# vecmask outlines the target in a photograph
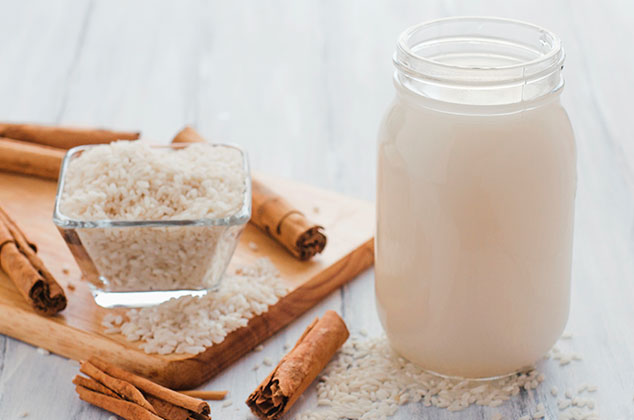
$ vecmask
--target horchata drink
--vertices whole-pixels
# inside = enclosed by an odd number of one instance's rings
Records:
[[[545,29],[521,22],[489,18],[453,18],[430,22],[410,28],[401,35],[394,58],[396,96],[387,111],[379,132],[378,153],[376,263],[376,297],[379,316],[392,347],[401,355],[431,371],[450,376],[489,377],[507,374],[533,364],[551,348],[564,328],[568,317],[576,171],[575,143],[569,119],[559,100],[563,85],[561,72],[564,54],[558,37]]]

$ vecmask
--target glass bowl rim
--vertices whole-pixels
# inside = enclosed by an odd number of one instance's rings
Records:
[[[91,220],[82,220],[66,216],[60,209],[66,174],[70,162],[74,156],[86,150],[101,145],[84,145],[71,148],[65,155],[61,165],[55,200],[53,216],[53,222],[60,228],[99,228],[152,227],[187,226],[228,226],[243,225],[247,223],[251,216],[251,209],[252,205],[251,198],[251,178],[247,152],[242,147],[231,143],[203,143],[213,147],[226,147],[235,149],[241,153],[243,166],[245,173],[245,191],[243,195],[241,208],[235,213],[229,216],[218,218],[183,219],[169,220],[113,220],[109,219]],[[161,148],[178,149],[185,148],[197,143],[184,143],[180,144],[160,145],[150,144],[151,148]]]

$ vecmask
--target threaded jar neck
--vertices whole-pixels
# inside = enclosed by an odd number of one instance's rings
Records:
[[[564,53],[559,37],[547,30],[535,25],[515,20],[486,17],[456,17],[436,20],[414,26],[406,30],[400,35],[394,56],[396,82],[409,91],[422,96],[439,101],[467,105],[491,105],[495,106],[533,101],[541,97],[560,91],[563,85],[562,71],[564,59]]]

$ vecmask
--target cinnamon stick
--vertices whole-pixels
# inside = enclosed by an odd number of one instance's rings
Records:
[[[90,378],[85,377],[80,375],[76,375],[72,382],[73,384],[84,387],[91,390],[110,396],[114,398],[120,398],[120,396],[113,391],[108,388],[100,383]]]
[[[123,380],[111,376],[99,369],[91,363],[86,361],[81,362],[80,372],[84,373],[90,377],[113,391],[117,394],[153,413],[156,414],[156,410],[153,407],[145,398],[141,392],[131,384]]]
[[[11,229],[16,235],[20,236],[20,239],[27,243],[31,248],[35,252],[37,252],[37,245],[28,239],[24,233],[10,215],[0,206],[0,213],[3,217],[3,219],[7,225],[11,227]]]
[[[172,143],[194,143],[205,142],[205,139],[194,129],[190,126],[185,126],[181,131],[177,133],[175,137],[173,138]]]
[[[265,232],[286,248],[292,255],[301,260],[307,260],[324,250],[327,240],[323,227],[312,222],[306,218],[304,214],[299,211],[278,194],[268,188],[254,177],[252,181],[252,217],[250,222]],[[204,138],[191,127],[187,126],[177,134],[171,142],[175,143],[186,143],[205,142]]]
[[[205,400],[222,400],[227,396],[228,391],[217,391],[195,390],[189,390],[185,391],[178,391],[181,393],[188,396]]]
[[[0,212],[0,266],[15,285],[19,291],[35,310],[44,315],[53,315],[62,310],[66,307],[67,301],[64,292],[52,275],[46,268],[22,232],[3,209]]]
[[[310,221],[282,197],[255,179],[252,179],[252,215],[251,222],[276,240],[295,256],[301,260],[307,260],[322,252],[326,245],[327,240],[323,227],[315,224]]]
[[[76,391],[82,400],[115,414],[127,420],[164,420],[146,409],[132,402],[96,392],[78,384],[76,387]]]
[[[65,154],[64,150],[0,137],[0,170],[11,172],[37,176],[42,178],[56,180],[58,177],[61,164]]]
[[[90,361],[93,365],[109,375],[127,382],[133,385],[145,393],[161,399],[175,405],[203,415],[208,415],[210,411],[208,403],[199,399],[191,397],[164,387],[144,378],[124,370],[97,358],[91,358]]]
[[[147,399],[152,405],[155,409],[158,415],[162,418],[172,420],[188,420],[191,416],[191,412],[181,407],[179,407],[160,399],[147,394]]]
[[[116,140],[135,140],[139,138],[140,132],[116,131],[112,131],[103,129],[70,127],[61,127],[32,124],[0,123],[0,136],[18,140],[41,144],[63,149],[69,149],[76,146],[88,144],[96,144],[109,143]]]
[[[119,403],[99,396],[111,397],[117,401],[124,401],[166,420],[209,420],[209,405],[204,401],[175,392],[96,358],[91,358],[90,362],[82,362],[80,371],[91,377],[87,378],[77,375],[73,381],[77,386],[94,392],[98,395],[86,394],[92,397],[95,402],[102,403],[101,407],[113,412],[118,408],[131,408],[129,404],[123,406]],[[147,415],[144,411],[135,410],[139,413]],[[85,390],[80,390],[85,394]]]
[[[344,322],[335,311],[327,311],[321,319],[315,319],[302,335],[292,350],[281,360],[277,366],[248,398],[246,403],[257,417],[264,420],[271,420],[278,419],[289,410],[299,397],[323,369],[335,353],[347,339],[349,334]]]

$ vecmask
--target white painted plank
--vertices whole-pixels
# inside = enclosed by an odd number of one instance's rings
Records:
[[[3,19],[0,28],[0,120],[29,120],[53,123],[57,121],[59,112],[65,99],[67,80],[80,48],[85,28],[84,24],[90,10],[89,4],[79,1],[31,1],[17,2],[5,1],[0,4],[0,15]]]

